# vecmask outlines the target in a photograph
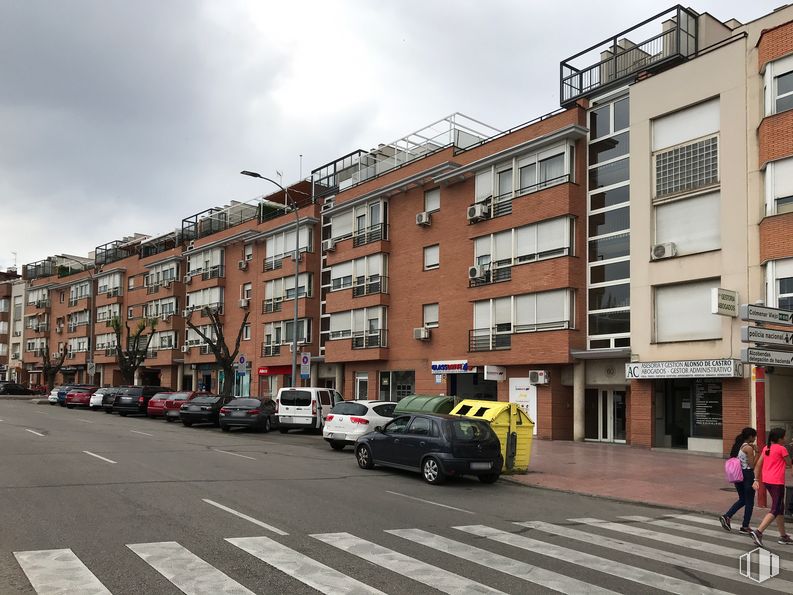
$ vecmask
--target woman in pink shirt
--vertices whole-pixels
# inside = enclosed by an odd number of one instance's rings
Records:
[[[770,509],[757,529],[751,531],[752,539],[758,546],[762,546],[763,531],[776,519],[780,536],[777,543],[786,545],[793,544],[793,539],[786,534],[784,519],[785,469],[791,465],[791,460],[788,452],[783,444],[786,432],[784,428],[774,428],[768,433],[767,446],[763,450],[755,466],[755,472],[756,478],[753,484],[755,490],[759,488],[759,482],[763,482],[767,493],[771,496],[772,504]]]

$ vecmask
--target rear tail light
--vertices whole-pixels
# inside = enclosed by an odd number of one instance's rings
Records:
[[[328,414],[326,418],[326,421],[330,421],[334,418],[333,414]]]
[[[369,424],[369,420],[365,418],[353,416],[349,418],[352,423],[361,424]]]
[[[258,415],[262,412],[261,411],[260,409],[253,409],[248,411],[247,410],[247,415]]]
[[[275,401],[275,414],[277,415],[279,412],[280,405],[280,401],[281,400],[277,399]]]
[[[140,396],[138,400],[139,405],[140,404],[143,404],[145,400],[143,396]]]
[[[227,414],[229,413],[229,409],[227,407],[223,407],[220,409],[220,413],[223,414]]]
[[[312,402],[312,415],[316,415],[317,411],[317,401],[315,400],[313,401]]]

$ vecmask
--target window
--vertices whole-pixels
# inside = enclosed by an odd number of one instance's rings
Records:
[[[134,276],[130,276],[129,278],[128,276],[128,289],[134,289],[135,285],[135,283]]]
[[[348,288],[354,285],[367,287],[363,294],[376,290],[378,291],[382,288],[376,286],[385,274],[387,265],[387,255],[379,253],[331,266],[330,275],[331,281],[330,290],[333,291]]]
[[[655,287],[655,338],[657,342],[717,339],[721,338],[722,317],[711,313],[711,289],[719,287],[719,279],[708,280]]]
[[[250,340],[251,338],[251,327],[250,323],[246,323],[243,328],[242,339],[245,340]]]
[[[410,425],[406,434],[430,436],[431,432],[431,423],[429,419],[421,417],[416,417]]]
[[[655,159],[655,193],[657,197],[665,196],[694,190],[718,183],[718,137],[712,137],[656,154]]]
[[[127,316],[127,318],[131,320],[132,319],[134,318],[134,311],[133,307],[128,307]]]
[[[775,114],[793,108],[793,72],[789,72],[776,77],[774,80],[775,90]]]
[[[767,302],[770,306],[775,306],[782,309],[793,311],[793,258],[784,259],[769,261],[766,265],[766,286],[768,291]]]
[[[485,300],[474,302],[474,329],[498,333],[514,333],[570,328],[573,317],[573,290],[561,289],[551,291]]]
[[[426,191],[424,195],[424,210],[428,212],[432,212],[440,210],[440,190],[441,189],[437,188],[432,190]]]
[[[250,283],[246,283],[241,286],[241,297],[244,299],[250,299],[252,296],[252,284]]]
[[[287,321],[281,321],[265,324],[265,344],[272,345],[279,345],[292,343],[292,331],[294,327],[294,322],[291,320]],[[299,342],[311,342],[311,327],[309,319],[298,319],[298,331],[297,336]]]
[[[331,217],[331,238],[338,240],[350,237],[354,233],[359,236],[372,228],[387,222],[387,202],[378,200],[377,201],[355,207],[343,212],[335,214]],[[380,236],[372,239],[385,239],[385,233],[381,229]]]
[[[549,258],[572,254],[573,220],[568,217],[560,217],[474,239],[474,262],[478,265],[488,265],[492,262],[495,267],[508,266]]]
[[[410,416],[403,416],[396,418],[390,422],[384,427],[384,431],[388,433],[404,433],[407,427],[410,420]]]
[[[335,313],[330,314],[330,339],[348,338],[356,334],[363,335],[369,332],[378,332],[382,329],[386,329],[386,309],[381,306],[376,307],[365,308]]]
[[[426,328],[435,328],[439,326],[439,305],[436,303],[432,304],[425,304],[423,307],[423,326]]]
[[[295,248],[295,231],[293,227],[289,230],[278,233],[267,237],[265,244],[265,260],[271,262],[289,255],[293,255]],[[307,225],[301,225],[299,229],[299,252],[311,251],[311,226]]]
[[[655,205],[655,244],[671,242],[675,243],[678,254],[683,255],[719,249],[721,245],[720,236],[720,192],[716,192],[666,203]]]
[[[424,270],[427,270],[439,268],[439,245],[434,245],[425,247],[423,251],[424,257]]]
[[[772,215],[793,212],[793,158],[788,158],[769,163],[766,167],[764,174],[765,186],[766,210],[766,215]]]
[[[253,243],[249,243],[244,245],[243,252],[244,260],[249,261],[253,259]]]
[[[778,292],[778,307],[787,310],[793,310],[793,277],[785,277],[777,280],[778,286],[777,290]]]

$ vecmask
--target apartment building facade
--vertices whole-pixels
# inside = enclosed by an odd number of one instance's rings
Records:
[[[14,289],[18,276],[14,268],[10,268],[4,272],[0,272],[0,379],[11,379],[11,373],[12,363],[16,364],[16,359],[12,361],[11,355],[19,352],[12,349],[14,334],[15,327],[14,322]]]

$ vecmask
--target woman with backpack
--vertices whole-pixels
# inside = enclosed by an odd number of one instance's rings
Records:
[[[742,479],[733,483],[738,495],[738,499],[725,514],[720,516],[719,520],[723,528],[727,531],[731,531],[731,519],[740,509],[744,508],[743,522],[739,531],[747,534],[751,533],[750,523],[753,510],[755,494],[753,484],[755,480],[754,468],[758,450],[756,429],[746,426],[736,438],[730,453],[730,458],[737,458],[742,472]]]
[[[758,528],[750,532],[753,540],[757,545],[762,547],[763,532],[775,519],[779,532],[778,544],[789,545],[793,544],[793,539],[786,534],[784,517],[785,469],[791,466],[791,459],[788,451],[783,444],[786,432],[784,428],[774,428],[768,434],[767,445],[763,450],[755,466],[756,478],[753,485],[755,489],[759,488],[759,482],[762,482],[772,501],[771,507]]]

